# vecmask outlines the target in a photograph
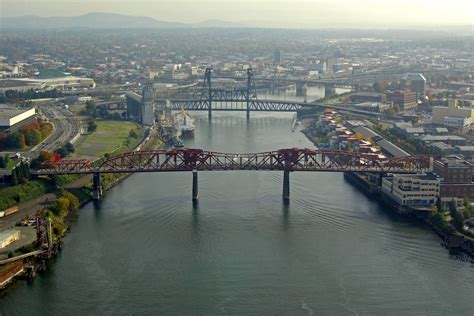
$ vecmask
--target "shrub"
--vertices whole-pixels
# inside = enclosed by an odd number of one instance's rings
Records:
[[[79,207],[79,203],[80,205],[78,198],[73,194],[67,191],[65,191],[62,195],[61,199],[62,198],[66,199],[68,202],[68,210],[77,210]]]
[[[469,209],[465,209],[463,212],[463,215],[465,219],[470,219],[472,216],[472,214],[470,210]]]
[[[38,180],[34,180],[27,183],[18,185],[13,187],[8,187],[0,190],[0,210],[2,210],[18,204],[20,201],[25,202],[38,197],[48,192],[50,188],[46,182]]]

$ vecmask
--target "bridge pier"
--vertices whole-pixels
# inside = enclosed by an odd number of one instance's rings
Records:
[[[192,184],[192,198],[193,202],[196,202],[198,199],[198,174],[197,170],[193,170],[192,173],[193,177]]]
[[[303,81],[296,81],[295,85],[296,87],[296,96],[301,96],[305,97],[307,93],[307,84]]]
[[[325,86],[325,93],[324,97],[327,98],[332,97],[337,94],[336,93],[335,85],[330,83],[326,83]]]
[[[100,173],[94,173],[93,176],[93,199],[96,200],[101,200],[103,192],[102,193],[102,189],[101,182]]]
[[[284,170],[283,183],[283,194],[282,192],[284,202],[289,202],[290,196],[290,171],[288,170]]]

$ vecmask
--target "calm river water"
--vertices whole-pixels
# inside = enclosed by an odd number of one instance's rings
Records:
[[[80,216],[65,240],[63,251],[57,259],[51,261],[47,271],[30,283],[21,282],[0,300],[0,315],[110,315],[133,314],[218,315],[222,314],[273,315],[429,314],[472,315],[474,308],[474,265],[451,258],[432,232],[411,222],[395,217],[344,181],[341,173],[291,173],[291,205],[284,207],[282,201],[282,172],[201,172],[199,176],[200,196],[199,207],[194,210],[191,200],[191,173],[135,174],[108,193],[99,209],[90,204],[80,210]],[[203,113],[197,115],[196,139],[185,142],[187,146],[219,151],[242,152],[264,151],[287,147],[313,147],[301,132],[290,132],[291,114],[253,114],[249,123],[241,113],[215,113],[211,125]]]

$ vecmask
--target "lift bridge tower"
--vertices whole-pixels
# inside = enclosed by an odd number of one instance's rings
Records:
[[[212,68],[206,68],[203,82],[201,90],[200,101],[208,111],[208,117],[212,119],[212,114],[213,104],[217,102],[241,102],[246,105],[246,114],[248,119],[250,116],[250,111],[253,105],[257,100],[257,94],[255,86],[252,68],[248,68],[247,71],[246,85],[245,89],[235,89],[231,91],[227,91],[220,89],[213,88],[212,81],[212,75],[213,71]]]

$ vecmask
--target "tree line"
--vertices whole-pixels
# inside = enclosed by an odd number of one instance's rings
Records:
[[[30,172],[29,165],[22,161],[12,170],[11,179],[11,185],[14,186],[19,185],[17,184],[27,183],[31,178]]]
[[[55,98],[62,97],[62,93],[56,89],[42,91],[32,89],[24,91],[12,90],[7,90],[2,94],[0,94],[0,103],[10,103],[19,102],[25,100],[34,99],[51,98]]]
[[[97,106],[95,102],[93,101],[87,101],[84,109],[82,112],[82,114],[87,116],[91,119],[102,118],[100,119],[122,120],[125,118],[126,112],[122,113],[122,115],[116,112],[114,113],[110,113],[105,105]]]
[[[28,146],[34,146],[38,144],[49,135],[50,135],[53,129],[51,124],[37,119],[29,124],[22,127],[17,131],[8,134],[0,133],[0,150],[9,149],[22,149]]]

